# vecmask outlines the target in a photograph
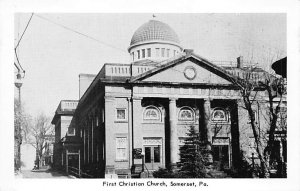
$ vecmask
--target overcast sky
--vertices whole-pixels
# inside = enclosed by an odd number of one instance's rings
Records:
[[[104,63],[129,63],[129,56],[127,49],[134,31],[144,23],[153,18],[152,14],[148,14],[38,14],[34,15],[26,32],[18,48],[19,58],[22,65],[26,72],[22,89],[22,99],[25,104],[25,109],[32,115],[42,112],[52,117],[61,99],[78,99],[78,74],[83,73],[97,74]],[[211,61],[235,61],[238,56],[243,55],[245,61],[256,63],[267,70],[273,60],[286,56],[286,14],[156,14],[156,19],[166,23],[172,27],[178,35],[183,48],[194,49],[195,53]],[[31,14],[15,14],[15,44],[17,42],[24,29]],[[72,31],[57,25],[52,22],[65,26]],[[73,31],[82,33],[92,38],[89,38],[79,34]]]

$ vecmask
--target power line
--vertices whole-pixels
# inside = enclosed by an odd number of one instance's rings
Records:
[[[23,37],[25,33],[26,32],[29,25],[33,17],[33,14],[35,13],[32,13],[23,32],[19,40],[18,41],[17,45],[15,46],[14,50],[18,65],[20,66],[18,67],[15,62],[14,64],[18,69],[19,71],[19,67],[23,72],[25,76],[25,71],[22,66],[19,60],[17,52],[17,48],[18,48]]]
[[[17,49],[26,31],[30,23],[34,13],[32,13],[28,22],[27,23],[27,24],[19,40],[15,48],[16,49]]]
[[[49,22],[56,25],[61,27],[65,29],[80,35],[85,37],[91,40],[93,40],[101,44],[115,49],[126,53],[127,55],[127,52],[123,49],[116,47],[103,41],[102,41],[90,36],[78,31],[64,25],[53,21],[45,17],[35,14],[35,16],[36,16]]]

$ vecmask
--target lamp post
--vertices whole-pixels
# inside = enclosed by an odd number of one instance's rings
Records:
[[[144,159],[145,156],[145,153],[143,152],[141,153],[142,157],[142,173],[144,173],[145,157]]]
[[[15,162],[15,170],[18,171],[21,169],[21,153],[20,146],[22,142],[21,131],[21,119],[19,118],[16,123],[17,123],[15,126]],[[23,82],[22,83],[22,78],[20,72],[18,72],[17,77],[15,81],[15,86],[17,87],[18,91],[18,102],[19,102],[17,106],[17,110],[18,114],[21,114],[21,89]]]

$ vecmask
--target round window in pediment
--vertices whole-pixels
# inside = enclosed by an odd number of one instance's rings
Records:
[[[184,73],[185,77],[190,80],[196,79],[195,78],[197,74],[195,68],[191,66],[189,66],[185,68]]]

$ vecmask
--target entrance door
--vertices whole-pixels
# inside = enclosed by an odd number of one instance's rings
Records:
[[[221,170],[230,168],[229,159],[229,145],[213,145],[213,159],[216,166]]]
[[[148,146],[144,146],[145,156],[145,165],[148,170],[154,170],[158,169],[159,166],[161,166],[161,159],[162,161],[161,154],[161,146],[159,145],[146,145]]]

